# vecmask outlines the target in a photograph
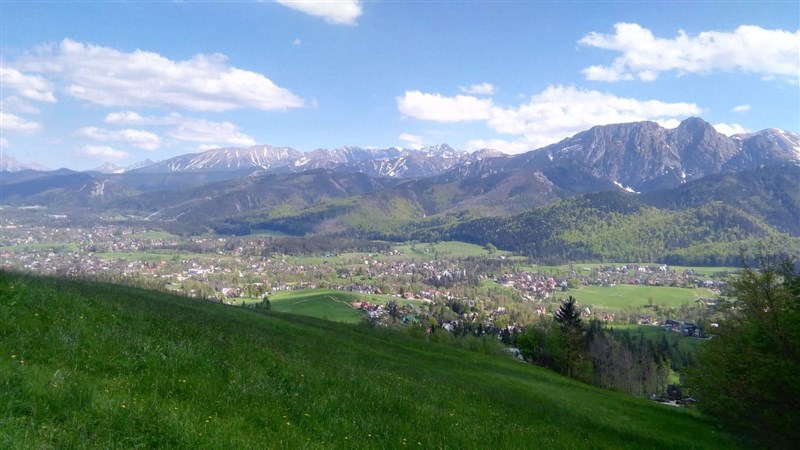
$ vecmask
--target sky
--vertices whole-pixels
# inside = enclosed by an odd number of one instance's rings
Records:
[[[302,151],[346,146],[419,148],[444,143],[460,150],[494,149],[518,154],[553,143],[596,125],[650,120],[671,128],[687,117],[702,117],[724,134],[753,132],[772,127],[800,133],[800,1],[439,1],[435,0],[247,1],[0,1],[0,151],[26,163],[37,162],[51,168],[91,169],[109,161],[124,167],[146,159],[155,161],[219,147],[286,146]]]

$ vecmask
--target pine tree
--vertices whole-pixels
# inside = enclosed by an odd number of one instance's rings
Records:
[[[570,295],[554,314],[555,321],[560,325],[560,335],[563,348],[560,353],[559,370],[567,376],[587,382],[591,381],[592,376],[591,363],[587,353],[585,334],[580,316],[580,310],[576,303],[576,299]]]
[[[567,301],[564,302],[554,314],[554,318],[561,326],[562,330],[577,329],[582,330],[582,325],[580,316],[581,314],[576,304],[576,299],[570,295]]]

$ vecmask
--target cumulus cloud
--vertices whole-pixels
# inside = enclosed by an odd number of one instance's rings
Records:
[[[730,110],[733,112],[742,113],[747,112],[751,109],[751,105],[747,104],[743,104],[735,106]]]
[[[16,115],[0,110],[0,130],[11,132],[26,134],[29,134],[37,132],[41,129],[41,124],[31,121],[25,119]]]
[[[162,116],[144,116],[134,111],[127,110],[107,114],[104,121],[108,123],[120,125],[151,125],[174,126],[166,134],[171,138],[182,141],[202,143],[197,147],[204,151],[213,148],[220,148],[219,143],[236,146],[250,146],[256,144],[256,139],[240,131],[236,125],[230,122],[217,122],[183,116],[178,113],[172,113]]]
[[[21,96],[30,100],[49,103],[56,103],[56,99],[53,93],[53,89],[50,83],[40,76],[34,75],[27,75],[13,68],[0,65],[0,86],[4,90],[9,89],[15,91]]]
[[[404,142],[409,146],[414,149],[419,149],[424,147],[424,138],[420,136],[407,133],[403,133],[398,136],[398,139]]]
[[[499,139],[491,139],[487,140],[480,139],[472,140],[467,143],[467,151],[473,151],[485,149],[493,149],[508,154],[517,154],[526,152],[534,149],[531,143],[525,140],[514,141],[510,141]]]
[[[588,80],[603,81],[638,80],[647,81],[655,80],[661,72],[675,71],[679,74],[696,73],[704,74],[716,71],[737,71],[760,74],[767,77],[783,76],[797,83],[800,72],[800,31],[771,30],[749,25],[742,25],[732,32],[718,31],[707,31],[691,36],[681,29],[675,38],[658,38],[653,35],[652,31],[634,23],[616,23],[614,34],[590,33],[579,40],[579,44],[622,53],[609,66],[595,65],[582,70]]]
[[[278,3],[293,9],[313,16],[323,18],[327,23],[346,25],[355,25],[358,17],[362,14],[361,0],[274,0]]]
[[[75,133],[76,136],[88,139],[104,142],[122,142],[128,145],[145,150],[152,151],[160,147],[162,142],[159,136],[149,131],[132,129],[110,130],[97,127],[85,127],[78,129]]]
[[[570,86],[555,85],[547,88],[519,106],[511,107],[496,105],[491,100],[465,96],[447,97],[437,94],[428,94],[417,91],[406,92],[405,96],[398,99],[398,108],[402,114],[419,119],[440,122],[452,122],[481,120],[496,133],[519,136],[516,141],[492,140],[488,141],[482,140],[473,141],[472,147],[495,146],[498,150],[509,151],[530,150],[553,143],[596,125],[652,120],[669,127],[675,127],[680,119],[701,114],[702,109],[694,103],[668,102],[621,97],[598,91],[581,89]]]
[[[489,83],[485,82],[484,83],[471,85],[466,87],[464,86],[459,86],[459,90],[464,93],[478,95],[493,95],[496,91],[496,87]]]
[[[103,121],[110,124],[127,125],[167,125],[176,124],[183,120],[183,116],[177,113],[171,113],[165,116],[143,116],[136,112],[127,110],[129,111],[112,112],[106,115]]]
[[[130,156],[127,152],[116,150],[109,146],[86,145],[77,152],[81,155],[101,159],[112,159],[119,160],[128,158]]]
[[[39,114],[41,111],[37,108],[28,102],[16,96],[10,96],[0,101],[0,108],[6,111],[12,111],[30,114]]]
[[[20,66],[31,72],[46,73],[63,83],[65,91],[70,95],[81,100],[103,106],[176,108],[197,111],[224,111],[242,108],[250,108],[264,110],[281,110],[304,106],[303,100],[288,90],[278,86],[262,74],[229,66],[223,54],[197,55],[188,60],[174,61],[155,53],[140,50],[125,52],[110,48],[65,39],[60,43],[39,48],[36,53],[20,61]]]
[[[749,133],[750,131],[741,125],[736,123],[731,124],[723,123],[712,124],[716,131],[727,136],[732,136],[736,134],[740,134]]]
[[[406,91],[403,97],[397,97],[398,108],[402,114],[419,119],[440,122],[453,122],[477,120],[485,120],[489,118],[492,105],[492,101],[487,99],[479,99],[475,97],[459,95],[452,97],[446,97],[439,94],[430,94],[417,91]]]
[[[179,125],[169,132],[170,137],[182,141],[195,142],[207,144],[215,144],[215,148],[219,148],[215,143],[222,143],[237,146],[251,146],[257,143],[254,138],[241,132],[236,125],[230,122],[216,122],[199,119],[194,119],[184,118]]]

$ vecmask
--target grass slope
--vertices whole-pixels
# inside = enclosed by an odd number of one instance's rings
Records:
[[[729,448],[734,444],[697,414],[586,386],[542,369],[504,358],[459,350],[396,333],[277,313],[262,313],[124,287],[14,275],[0,272],[0,448],[332,448],[390,448],[408,446],[423,448],[476,448],[490,445],[501,448],[564,448],[587,447],[626,448]]]
[[[364,315],[363,311],[357,310],[350,306],[351,302],[363,299],[365,297],[352,293],[326,289],[290,291],[276,293],[270,297],[271,306],[273,311],[303,315],[339,322],[358,323]]]
[[[618,311],[626,308],[648,306],[651,300],[654,305],[665,305],[669,307],[679,307],[684,304],[692,304],[697,300],[704,297],[714,297],[713,293],[707,289],[701,288],[660,287],[648,286],[626,285],[617,285],[612,287],[594,286],[583,286],[578,289],[571,290],[570,294],[578,299],[580,304],[588,304],[614,311]]]

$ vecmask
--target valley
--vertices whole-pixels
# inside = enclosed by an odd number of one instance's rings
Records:
[[[650,122],[596,127],[557,144],[512,157],[488,151],[457,152],[445,144],[419,151],[346,148],[304,155],[289,148],[216,149],[114,173],[28,170],[4,171],[0,186],[0,272],[9,289],[36,284],[71,286],[79,299],[61,299],[79,310],[83,301],[102,309],[91,291],[108,292],[123,303],[147,298],[142,311],[177,308],[169,314],[195,314],[199,324],[209,320],[225,330],[224,339],[239,339],[230,327],[242,320],[259,329],[262,320],[332,339],[354,352],[352,371],[370,350],[362,341],[389,348],[422,345],[469,365],[486,356],[486,364],[532,363],[589,384],[637,397],[693,407],[696,392],[688,378],[697,367],[696,359],[736,306],[738,279],[767,255],[791,259],[800,253],[800,165],[796,164],[798,136],[772,130],[732,139],[717,133],[701,119],[688,119],[670,131]],[[299,409],[288,407],[280,420],[314,428],[318,448],[344,436],[350,440],[357,431],[385,439],[407,434],[393,426],[359,427],[298,417]],[[141,393],[118,401],[127,409],[142,401],[208,413],[209,424],[217,413],[180,398],[180,384],[151,396]],[[195,365],[184,375],[173,373],[180,383],[204,384],[224,403],[218,379],[193,379],[206,363],[183,355],[178,363]],[[66,362],[36,358],[39,350],[20,347],[3,349],[50,370]],[[276,436],[293,443],[300,438],[280,426],[264,435],[236,424],[221,424],[240,428],[252,441]],[[42,388],[22,381],[28,371],[6,360],[2,366],[20,390]],[[483,388],[516,377],[499,368],[477,375]],[[144,379],[117,380],[113,366],[97,382],[137,388]],[[193,443],[204,443],[197,425],[183,418],[170,426],[191,427]],[[279,350],[295,329],[282,338],[274,334],[260,344]],[[82,439],[55,425],[54,443]],[[444,436],[423,432],[417,443],[440,445]],[[318,363],[326,378],[344,376],[328,362]],[[291,391],[304,385],[280,377],[268,379]],[[371,373],[370,377],[409,377],[400,369]],[[608,436],[604,443],[615,442],[613,426],[589,424]],[[185,442],[181,431],[152,437]],[[82,401],[102,410],[93,399],[107,396],[93,391]],[[328,406],[303,413],[303,417],[332,413]],[[96,376],[88,367],[74,375],[83,380]],[[110,425],[103,427],[105,439],[119,439]],[[417,382],[433,376],[440,368],[430,366]],[[20,290],[2,294],[18,305]],[[396,402],[386,391],[375,392],[383,401]],[[328,426],[351,430],[333,437]],[[726,436],[715,435],[712,446],[728,441]],[[40,400],[51,406],[60,402],[56,397]],[[524,432],[502,441],[513,445]],[[207,336],[190,345],[205,348]],[[357,398],[343,386],[342,398]],[[25,302],[41,302],[39,291]],[[341,341],[352,332],[358,342]],[[17,322],[2,325],[11,334]],[[19,403],[27,397],[8,391]],[[12,433],[26,432],[20,421]],[[249,407],[239,391],[237,403]]]

